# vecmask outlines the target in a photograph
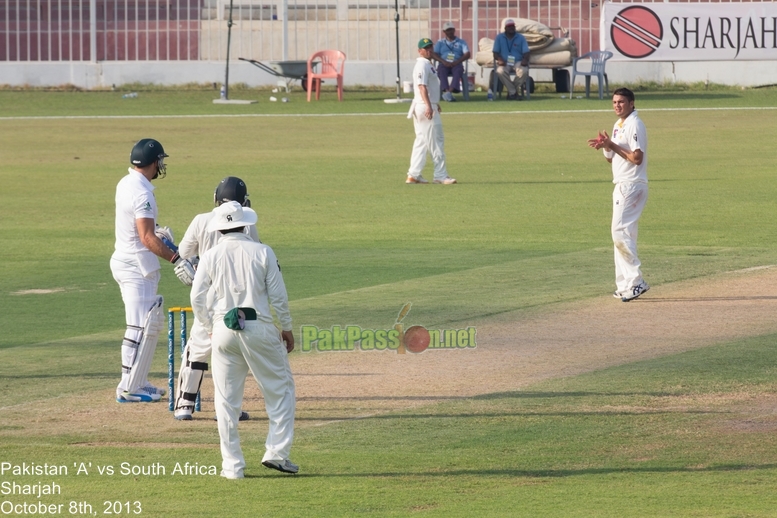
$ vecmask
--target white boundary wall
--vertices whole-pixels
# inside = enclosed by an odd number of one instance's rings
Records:
[[[123,61],[97,63],[77,62],[0,63],[0,84],[39,87],[71,84],[86,89],[111,87],[129,83],[144,83],[164,85],[180,85],[190,83],[222,83],[225,75],[225,62],[171,62],[167,61],[145,62],[129,62]],[[347,61],[344,80],[347,86],[361,85],[396,86],[396,62],[357,62]],[[246,62],[230,62],[229,73],[229,84],[244,83],[250,86],[277,85],[279,79]],[[410,78],[414,62],[402,62],[400,68],[402,78]],[[291,85],[299,88],[300,82],[296,81]]]
[[[84,89],[103,88],[130,83],[145,83],[167,85],[194,83],[222,83],[224,78],[224,63],[214,62],[105,62],[96,64],[76,62],[0,63],[0,83],[13,86],[55,86],[71,84]],[[627,82],[636,83],[641,81],[670,82],[710,82],[729,85],[758,86],[777,84],[777,67],[772,63],[756,62],[707,62],[656,63],[608,62],[607,69],[610,85]],[[362,85],[392,87],[396,85],[396,62],[357,62],[347,61],[344,80],[346,86]],[[279,79],[245,62],[230,63],[230,84],[244,83],[250,86],[276,85]],[[409,80],[414,63],[406,60],[400,67],[402,80]],[[533,70],[532,75],[537,80],[550,80],[550,70]],[[476,72],[476,83],[486,86],[487,81],[476,66],[469,69]],[[577,85],[582,84],[583,79],[578,77]]]

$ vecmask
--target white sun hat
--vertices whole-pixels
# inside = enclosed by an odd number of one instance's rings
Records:
[[[242,207],[237,201],[230,201],[221,205],[213,210],[214,215],[208,225],[208,231],[226,230],[255,224],[258,219],[256,212],[252,209],[247,207]]]

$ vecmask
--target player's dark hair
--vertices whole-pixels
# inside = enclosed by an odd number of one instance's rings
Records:
[[[240,233],[244,232],[245,227],[244,226],[243,227],[239,227],[228,229],[221,230],[219,231],[223,234],[234,233]]]
[[[633,92],[629,89],[624,87],[616,89],[613,93],[613,97],[614,96],[616,95],[625,97],[631,101],[631,102],[635,102],[635,97]]]

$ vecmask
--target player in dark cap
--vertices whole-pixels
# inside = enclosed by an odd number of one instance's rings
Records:
[[[125,313],[126,328],[121,347],[122,375],[116,390],[116,400],[121,403],[153,402],[159,401],[166,391],[149,383],[147,378],[160,330],[164,328],[163,298],[156,293],[160,277],[160,257],[176,266],[176,273],[182,281],[192,283],[195,272],[192,264],[166,245],[164,239],[173,242],[172,235],[168,228],[158,226],[156,220],[158,213],[152,180],[165,177],[166,171],[164,160],[168,155],[159,141],[151,138],[144,138],[135,143],[130,154],[131,167],[117,185],[115,199],[116,210],[115,223],[115,250],[111,257],[110,266],[114,278],[120,287]]]
[[[200,322],[195,318],[189,339],[184,350],[177,388],[174,418],[178,420],[191,420],[196,400],[211,354],[211,343],[209,335]],[[178,252],[183,257],[198,262],[195,258],[216,245],[222,234],[206,230],[214,215],[212,211],[195,216],[179,245]],[[235,201],[246,207],[251,207],[247,187],[244,181],[238,177],[230,176],[221,180],[214,192],[214,202],[217,208],[225,202]],[[255,225],[248,225],[245,232],[256,242],[261,242]],[[241,421],[248,419],[248,413],[242,412],[240,416]]]

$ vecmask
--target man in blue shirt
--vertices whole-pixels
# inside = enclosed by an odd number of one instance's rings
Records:
[[[455,25],[451,22],[446,22],[443,26],[443,31],[446,37],[439,40],[435,45],[433,51],[433,59],[438,62],[438,66],[437,71],[442,92],[442,99],[450,102],[455,100],[452,94],[453,90],[461,84],[464,70],[463,62],[469,59],[471,55],[468,47],[465,41],[455,36]],[[452,79],[449,85],[448,78],[451,74]]]
[[[507,100],[522,100],[522,87],[528,76],[528,68],[530,55],[527,41],[521,34],[516,32],[515,20],[507,19],[504,26],[504,32],[497,36],[493,46],[493,53],[497,66],[496,72],[501,82],[508,90]],[[511,80],[510,76],[514,71],[515,79]]]

